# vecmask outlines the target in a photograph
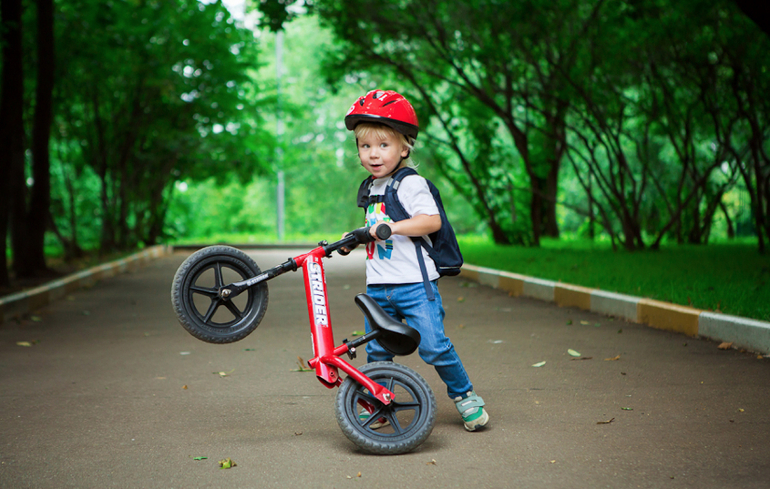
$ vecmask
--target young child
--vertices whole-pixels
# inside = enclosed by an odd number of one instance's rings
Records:
[[[463,419],[466,431],[474,431],[486,425],[489,419],[483,399],[476,394],[466,371],[450,340],[445,334],[443,322],[444,312],[437,284],[439,276],[434,263],[422,247],[417,248],[422,253],[428,276],[435,299],[429,300],[415,246],[410,237],[428,235],[442,228],[439,212],[425,179],[417,175],[408,175],[402,180],[397,190],[398,199],[411,218],[399,221],[392,221],[382,203],[371,204],[366,211],[366,220],[374,237],[377,226],[388,225],[393,235],[387,240],[368,244],[366,265],[367,293],[389,314],[397,320],[404,320],[421,334],[419,354],[426,363],[434,366]],[[373,177],[370,196],[383,195],[390,176],[406,165],[419,130],[416,114],[410,103],[401,95],[393,91],[374,90],[356,100],[345,117],[346,128],[355,132],[358,154],[361,164]],[[366,346],[368,362],[392,360],[393,356],[383,349],[375,340]],[[363,420],[370,414],[364,410],[361,415]],[[366,322],[366,331],[370,332],[370,325]]]

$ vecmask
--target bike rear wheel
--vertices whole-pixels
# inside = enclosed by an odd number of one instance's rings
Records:
[[[377,383],[385,387],[394,393],[394,400],[386,406],[370,393],[367,389],[350,377],[343,382],[337,395],[335,406],[336,417],[341,429],[348,439],[365,452],[375,454],[398,454],[412,451],[424,442],[430,435],[435,424],[436,404],[434,395],[429,385],[417,372],[405,366],[391,362],[372,362],[361,367],[360,371]],[[372,411],[366,420],[360,420],[360,412],[364,407]],[[375,429],[371,427],[376,421],[389,421],[385,426]]]
[[[223,286],[257,276],[261,273],[260,269],[250,257],[240,250],[227,246],[210,246],[197,251],[185,260],[176,272],[173,282],[171,294],[173,307],[182,326],[191,334],[197,338],[210,343],[229,343],[243,339],[257,328],[265,314],[268,302],[268,286],[263,282],[248,289],[232,299],[220,298],[219,291]]]

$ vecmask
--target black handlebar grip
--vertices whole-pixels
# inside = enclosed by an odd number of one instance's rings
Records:
[[[391,236],[392,232],[391,228],[386,224],[382,224],[377,227],[376,232],[377,238],[381,240],[385,240],[389,238]]]

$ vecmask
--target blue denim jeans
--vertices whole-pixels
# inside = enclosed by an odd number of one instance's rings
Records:
[[[407,324],[420,332],[421,340],[418,351],[421,358],[427,363],[433,366],[447,387],[447,392],[450,398],[463,397],[473,388],[466,371],[450,340],[445,334],[443,320],[445,315],[436,280],[431,283],[436,300],[428,301],[424,283],[369,285],[366,292],[390,315],[398,321],[405,319]],[[369,342],[366,347],[368,362],[383,361],[392,361],[393,355],[384,350],[375,340]],[[367,333],[372,329],[367,319],[365,325]]]

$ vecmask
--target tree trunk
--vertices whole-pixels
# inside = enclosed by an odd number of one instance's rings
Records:
[[[22,41],[21,23],[22,15],[22,0],[0,0],[0,37],[2,48],[2,85],[0,89],[0,287],[7,287],[10,283],[8,269],[6,239],[8,232],[14,181],[12,177],[15,168],[23,167],[24,162],[23,101],[24,90],[23,85]]]
[[[726,221],[727,231],[727,237],[730,241],[735,238],[735,229],[732,220],[729,215],[729,213],[724,203],[720,199],[719,207],[722,211]]]
[[[528,152],[529,158],[536,158],[540,161],[530,161],[528,167],[532,192],[531,211],[532,226],[536,244],[541,236],[558,238],[560,234],[556,215],[559,172],[565,144],[565,116],[566,106],[559,101],[546,117],[546,125],[544,133],[530,139],[531,144],[540,146],[537,150]]]
[[[47,227],[50,204],[50,137],[52,118],[52,96],[54,85],[54,49],[53,0],[37,0],[38,51],[36,99],[32,138],[33,185],[30,198],[28,220],[31,225],[28,228],[29,251],[27,268],[33,275],[47,272],[44,250],[44,240]]]

